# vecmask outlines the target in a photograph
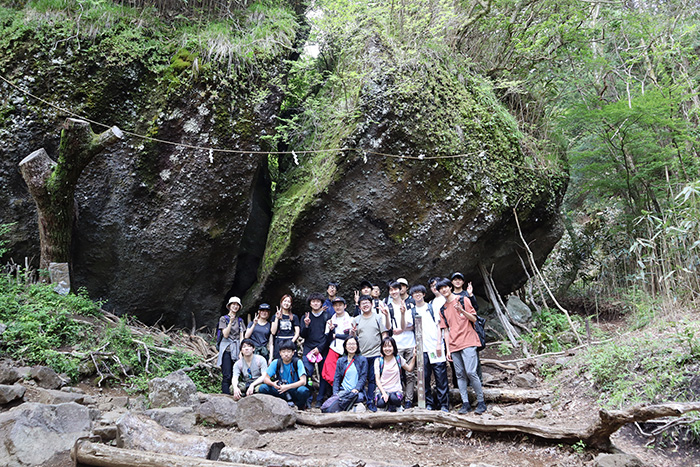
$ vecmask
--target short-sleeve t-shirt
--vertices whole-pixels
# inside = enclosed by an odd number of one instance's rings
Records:
[[[385,323],[385,316],[372,313],[367,318],[362,314],[354,318],[354,321],[357,325],[357,335],[361,354],[368,358],[379,356],[382,342],[382,332],[386,332]]]
[[[275,336],[278,338],[290,338],[294,336],[295,330],[294,332],[295,327],[300,327],[300,322],[298,316],[292,314],[292,316],[283,314],[279,320],[278,325],[277,332]]]
[[[271,324],[268,320],[265,325],[260,325],[252,322],[248,325],[248,329],[254,327],[253,331],[250,337],[254,344],[256,348],[265,346],[268,344],[268,340],[271,333]]]
[[[292,363],[284,365],[281,358],[273,360],[267,368],[267,374],[273,381],[277,373],[277,365],[281,364],[282,366],[280,374],[281,379],[279,384],[290,384],[299,381],[302,375],[306,375],[304,366],[303,365],[301,359],[297,359],[296,371],[293,376],[291,369],[292,367]]]
[[[239,359],[234,365],[233,370],[233,381],[236,383],[242,374],[244,381],[252,381],[260,377],[267,369],[267,363],[265,358],[259,355],[253,355],[250,366],[246,363],[244,358]]]
[[[388,362],[383,357],[375,360],[375,374],[380,375],[381,360],[384,360],[383,369],[382,368],[380,379],[382,386],[387,393],[394,392],[398,392],[402,391],[400,369],[399,365],[403,365],[403,359],[399,356],[397,357],[392,357]]]
[[[352,326],[352,319],[347,312],[340,317],[336,314],[329,320],[335,325],[334,336],[340,334],[348,334]],[[343,344],[345,339],[335,338],[331,341],[330,348],[340,355],[344,354]]]
[[[458,312],[454,306],[457,300],[445,304],[444,315],[440,313],[440,329],[449,328],[449,338],[448,343],[450,352],[456,352],[464,349],[468,347],[476,347],[480,346],[480,340],[470,320],[463,314]],[[469,300],[458,297],[458,299],[468,314],[477,315]]]

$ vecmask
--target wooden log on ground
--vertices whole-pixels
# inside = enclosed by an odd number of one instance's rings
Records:
[[[544,398],[552,395],[551,391],[532,389],[500,388],[489,388],[483,387],[485,401],[495,403],[531,403],[540,401]],[[451,389],[449,393],[450,400],[461,403],[461,396],[458,389]],[[469,390],[470,400],[472,401],[476,400],[476,396],[470,386]]]
[[[459,415],[450,413],[413,410],[397,413],[382,412],[357,414],[353,413],[317,414],[302,412],[297,415],[297,423],[316,427],[339,426],[365,426],[371,428],[376,428],[399,423],[437,423],[480,432],[501,432],[524,433],[548,440],[573,444],[581,440],[589,447],[608,452],[618,452],[609,437],[625,424],[668,416],[679,416],[687,412],[700,410],[700,402],[694,403],[673,403],[648,406],[637,406],[621,411],[600,411],[599,420],[587,427],[545,426],[522,420],[496,420],[470,415]]]
[[[120,448],[91,442],[80,438],[75,444],[71,452],[71,457],[78,466],[111,467],[131,467],[135,466],[146,467],[253,467],[252,463],[248,464],[225,462],[183,456]]]

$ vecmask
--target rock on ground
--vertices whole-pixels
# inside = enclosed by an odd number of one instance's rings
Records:
[[[197,417],[198,421],[205,421],[220,426],[232,426],[236,425],[237,411],[238,413],[237,403],[231,396],[223,395],[216,395],[209,394],[201,396],[200,401],[201,402],[197,409]]]
[[[195,384],[184,371],[180,370],[171,374],[164,378],[155,378],[149,382],[149,400],[152,408],[181,407],[187,406],[194,407],[199,404],[199,400]]]
[[[196,420],[194,410],[190,407],[170,407],[166,408],[146,410],[145,414],[165,428],[179,433],[186,434],[192,433]]]
[[[65,383],[61,377],[51,368],[44,366],[36,366],[31,369],[30,374],[31,378],[35,380],[40,387],[47,389],[58,389]]]
[[[250,396],[245,397],[238,402],[237,424],[239,429],[252,429],[258,431],[280,431],[296,423],[296,415],[284,400],[272,396],[261,394],[255,394]]]
[[[68,467],[74,465],[69,456],[71,449],[77,438],[89,435],[91,426],[90,409],[75,403],[70,403],[55,405],[48,405],[36,403],[26,403],[0,414],[0,437],[3,441],[0,445],[0,465],[11,467],[19,466]]]
[[[22,398],[26,392],[26,388],[23,386],[18,384],[8,385],[2,384],[0,387],[0,405],[4,405]]]

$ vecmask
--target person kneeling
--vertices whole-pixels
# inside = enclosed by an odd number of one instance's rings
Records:
[[[326,413],[335,412],[348,411],[352,410],[355,404],[365,402],[364,388],[367,381],[368,367],[368,363],[366,358],[359,353],[359,342],[357,337],[351,336],[346,339],[344,343],[344,355],[338,359],[335,375],[333,389],[333,396],[327,400],[322,407],[322,411]]]
[[[307,378],[305,370],[301,360],[297,358],[295,344],[290,340],[286,340],[281,343],[279,348],[280,358],[273,360],[267,369],[264,379],[264,383],[259,388],[258,393],[272,395],[286,400],[290,406],[296,405],[301,410],[305,409],[309,395],[309,388],[306,386]]]
[[[264,357],[260,355],[254,354],[255,346],[254,342],[250,339],[244,339],[241,344],[241,353],[242,357],[234,364],[233,371],[233,381],[237,383],[234,387],[234,399],[238,400],[247,395],[252,395],[263,381],[267,368],[267,363]]]

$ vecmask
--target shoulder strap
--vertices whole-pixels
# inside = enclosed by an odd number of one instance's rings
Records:
[[[427,303],[427,308],[430,315],[433,320],[434,322],[435,320],[434,311],[432,306],[431,303]]]

